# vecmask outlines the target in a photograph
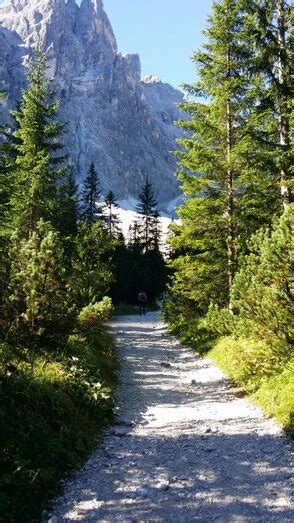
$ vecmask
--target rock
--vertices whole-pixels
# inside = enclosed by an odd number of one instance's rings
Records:
[[[149,491],[146,487],[140,487],[137,491],[137,495],[144,498],[147,497],[148,497]]]
[[[121,437],[125,437],[128,433],[126,429],[118,427],[118,428],[113,429],[112,433],[116,436]]]
[[[168,368],[171,368],[172,366],[170,363],[166,362],[161,362],[161,366]]]
[[[176,148],[175,140],[184,134],[173,122],[184,117],[176,105],[184,101],[182,93],[155,77],[141,78],[140,57],[136,54],[122,54],[118,52],[116,40],[109,20],[103,8],[102,0],[83,0],[79,5],[73,0],[10,0],[0,8],[0,89],[9,93],[0,105],[0,123],[9,121],[9,110],[15,107],[26,81],[27,59],[38,45],[46,52],[48,74],[54,81],[54,86],[60,103],[61,119],[69,124],[64,139],[66,148],[80,181],[84,178],[92,160],[100,176],[102,193],[115,188],[116,196],[120,199],[136,198],[147,174],[156,187],[156,193],[161,206],[179,196],[178,183],[174,174],[177,160],[169,153]],[[158,184],[158,173],[160,173],[160,184]]]
[[[169,482],[165,481],[160,482],[157,486],[157,489],[160,491],[166,491],[168,490],[170,486]]]

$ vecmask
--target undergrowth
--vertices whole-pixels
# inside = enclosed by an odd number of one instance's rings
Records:
[[[113,340],[110,334],[102,330],[91,343],[81,336],[71,336],[66,347],[59,353],[47,351],[35,353],[23,347],[12,348],[0,344],[0,384],[1,390],[0,431],[0,444],[1,448],[0,463],[1,474],[0,485],[0,520],[7,522],[26,522],[39,521],[42,509],[47,505],[48,500],[58,492],[60,479],[73,470],[87,455],[96,443],[102,429],[109,424],[113,416],[113,396],[117,366]]]
[[[218,364],[233,381],[242,387],[244,391],[248,393],[250,398],[262,408],[266,414],[275,418],[290,436],[294,437],[294,383],[293,379],[294,371],[294,362],[292,358],[286,362],[284,361],[278,362],[276,356],[273,351],[264,358],[266,350],[269,354],[272,350],[264,344],[253,339],[237,339],[232,336],[226,336],[218,339],[215,343],[213,347],[208,353],[208,357]]]

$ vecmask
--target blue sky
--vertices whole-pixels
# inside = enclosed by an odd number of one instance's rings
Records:
[[[195,77],[194,67],[189,58],[194,50],[198,48],[203,41],[202,31],[205,27],[206,19],[213,0],[104,0],[104,6],[112,24],[118,43],[119,51],[124,52],[138,52],[141,58],[142,68],[142,75],[153,74],[160,77],[163,81],[168,82],[175,86],[179,86],[182,82],[192,82]]]
[[[177,87],[181,82],[192,82],[195,78],[194,66],[189,59],[193,50],[198,48],[203,41],[202,31],[205,26],[212,2],[212,0],[104,0],[104,6],[112,24],[118,43],[119,50],[123,52],[138,52],[141,58],[142,68],[142,75],[153,74]]]

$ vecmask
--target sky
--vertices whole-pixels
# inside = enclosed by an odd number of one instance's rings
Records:
[[[193,50],[197,50],[203,41],[202,31],[205,26],[212,2],[211,0],[104,0],[104,8],[111,22],[117,39],[119,50],[123,52],[138,52],[141,58],[142,68],[142,75],[152,74],[159,77],[162,81],[170,83],[176,87],[185,82],[193,82],[195,78],[195,69],[190,59]]]
[[[212,0],[104,0],[104,8],[108,15],[117,39],[119,50],[123,53],[139,53],[142,66],[142,76],[152,74],[159,77],[162,81],[170,83],[176,87],[183,83],[193,82],[195,78],[195,69],[189,58],[194,50],[198,49],[203,41],[202,31],[205,26],[212,2]]]

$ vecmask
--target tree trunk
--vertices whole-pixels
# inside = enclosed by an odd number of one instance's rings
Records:
[[[279,135],[281,151],[280,189],[283,202],[283,206],[285,210],[291,201],[291,196],[289,188],[287,185],[289,175],[286,154],[289,149],[290,142],[289,135],[288,99],[287,90],[287,64],[286,41],[286,26],[285,13],[286,9],[284,0],[276,0],[277,31],[278,49],[278,59],[277,63],[278,69],[278,83],[279,125]]]
[[[234,209],[234,200],[233,177],[233,173],[231,167],[231,155],[233,143],[233,135],[232,114],[231,101],[229,98],[227,102],[226,113],[227,137],[227,171],[226,175],[227,179],[227,217],[228,221],[227,234],[227,244],[228,266],[228,285],[229,297],[231,292],[235,269],[236,256],[235,247]],[[231,58],[230,51],[227,52],[227,77],[230,78],[231,74]],[[229,299],[229,308],[231,311],[230,297]]]

